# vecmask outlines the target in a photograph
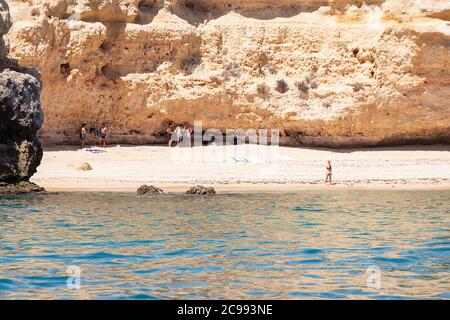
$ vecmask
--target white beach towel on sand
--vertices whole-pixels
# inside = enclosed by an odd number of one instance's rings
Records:
[[[98,148],[89,147],[91,148],[86,148],[85,151],[96,154],[106,153],[106,151]]]

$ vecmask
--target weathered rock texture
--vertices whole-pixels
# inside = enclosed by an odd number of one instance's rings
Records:
[[[196,195],[207,195],[216,194],[216,192],[214,188],[210,187],[206,187],[199,185],[198,185],[191,188],[186,192],[187,194]]]
[[[21,190],[39,191],[42,189],[27,182],[34,173],[42,158],[42,149],[37,136],[37,131],[42,124],[43,119],[40,104],[40,82],[32,70],[21,68],[16,62],[9,60],[6,56],[8,51],[3,41],[0,41],[0,192],[10,192]],[[11,24],[8,10],[8,6],[4,0],[0,0],[0,39],[9,29]]]
[[[450,141],[450,29],[449,24],[450,6],[448,1],[426,0],[199,0],[14,0],[9,2],[12,8],[14,26],[8,36],[12,55],[22,63],[40,69],[43,83],[42,101],[47,117],[41,136],[46,143],[73,143],[77,140],[76,130],[82,122],[96,128],[106,121],[112,130],[111,139],[118,143],[155,143],[167,138],[164,134],[169,125],[202,120],[204,128],[280,128],[283,143],[329,146],[368,145]]]
[[[144,196],[153,196],[157,195],[168,194],[161,189],[154,186],[150,186],[144,185],[140,187],[139,187],[137,191],[137,196],[141,197]]]

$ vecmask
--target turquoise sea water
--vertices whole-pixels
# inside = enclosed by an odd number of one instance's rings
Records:
[[[303,191],[298,193],[236,194],[201,197],[178,195],[156,198],[137,199],[133,194],[68,193],[25,196],[0,196],[0,299],[223,299],[331,299],[450,298],[450,191]],[[80,269],[80,289],[67,289],[68,269],[72,266]]]

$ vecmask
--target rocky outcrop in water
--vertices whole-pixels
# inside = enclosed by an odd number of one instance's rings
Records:
[[[2,39],[0,43],[0,193],[26,193],[44,190],[28,181],[35,172],[42,158],[42,150],[37,133],[43,122],[43,117],[40,102],[40,81],[35,71],[21,67],[14,61],[7,58],[8,49]],[[0,0],[0,38],[8,31],[11,25],[8,6],[4,0]]]
[[[94,0],[10,0],[15,24],[8,35],[12,55],[25,65],[36,67],[41,71],[44,85],[42,103],[47,116],[42,135],[44,142],[57,144],[77,142],[76,130],[83,122],[97,127],[106,121],[112,131],[111,142],[136,144],[161,142],[169,125],[203,120],[203,129],[250,128],[280,128],[281,143],[300,145],[338,146],[385,145],[422,142],[450,142],[450,51],[449,2],[440,0],[253,0]]]
[[[196,195],[207,195],[216,194],[216,192],[214,188],[210,187],[206,187],[199,185],[193,187],[186,192],[187,194]]]
[[[154,186],[150,186],[144,185],[137,190],[137,196],[153,196],[157,195],[168,194],[165,192],[161,189]]]
[[[13,183],[0,182],[0,195],[3,194],[27,194],[32,193],[43,192],[46,190],[45,189],[31,182],[27,181],[22,181]]]

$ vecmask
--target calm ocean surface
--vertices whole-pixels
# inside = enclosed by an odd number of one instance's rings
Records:
[[[0,299],[223,299],[278,299],[373,299],[418,298],[450,299],[450,191],[303,191],[290,194],[281,193],[220,195],[201,198],[183,195],[140,199],[131,194],[68,193],[26,196],[0,196]],[[80,290],[67,288],[69,266],[80,268]]]

